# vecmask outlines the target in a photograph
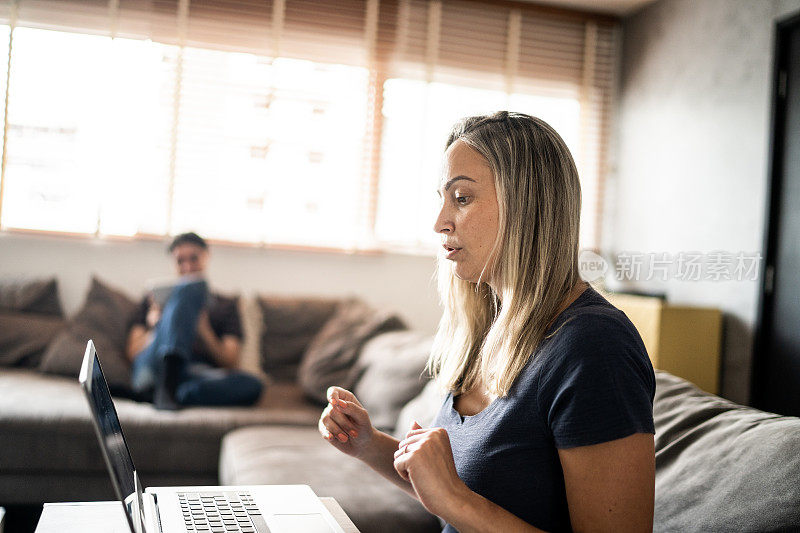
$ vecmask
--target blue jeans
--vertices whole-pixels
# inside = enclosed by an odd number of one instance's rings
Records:
[[[197,360],[192,351],[199,316],[208,298],[208,289],[205,281],[200,280],[181,283],[175,287],[163,309],[161,318],[154,330],[152,342],[137,355],[132,364],[132,388],[136,393],[145,395],[151,392],[157,383],[164,358],[168,354],[178,357],[182,363],[175,392],[175,400],[182,405],[251,405],[259,398],[263,386],[256,377],[241,371],[216,368]]]

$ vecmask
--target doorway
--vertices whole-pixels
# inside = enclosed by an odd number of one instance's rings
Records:
[[[759,315],[754,350],[751,404],[761,409],[787,415],[800,416],[800,12],[776,24],[773,82],[770,169],[770,186],[767,228],[765,238],[765,259],[762,273]]]

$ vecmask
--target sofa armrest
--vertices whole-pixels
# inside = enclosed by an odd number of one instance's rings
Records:
[[[796,530],[800,525],[800,439],[800,418],[778,415],[743,406],[702,391],[690,383],[665,372],[657,372],[657,385],[654,405],[656,464],[655,531],[759,531]]]

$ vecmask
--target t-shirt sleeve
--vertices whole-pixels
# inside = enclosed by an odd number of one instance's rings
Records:
[[[147,314],[149,310],[149,302],[147,297],[144,297],[137,308],[132,317],[129,325],[129,329],[135,325],[139,325],[147,327]]]
[[[541,416],[550,430],[556,447],[561,449],[596,444],[621,438],[637,433],[655,433],[653,419],[653,401],[655,390],[655,378],[653,369],[641,339],[633,326],[615,317],[593,315],[584,317],[567,323],[555,334],[553,348],[540,375],[537,396]]]
[[[238,299],[234,298],[228,299],[227,297],[224,301],[220,302],[219,323],[219,329],[214,328],[217,334],[220,338],[227,336],[233,336],[241,340],[243,339],[243,334],[240,316],[238,306]]]

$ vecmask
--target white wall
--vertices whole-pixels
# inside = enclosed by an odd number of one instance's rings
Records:
[[[209,278],[213,287],[224,293],[319,295],[355,295],[379,308],[397,311],[412,328],[433,333],[441,315],[434,278],[434,258],[386,253],[378,255],[357,255],[273,250],[218,245],[212,248],[212,255],[209,265]],[[147,280],[172,275],[172,265],[166,250],[167,242],[137,241],[118,241],[6,233],[0,233],[0,277],[33,276],[58,276],[65,313],[71,314],[80,306],[87,291],[92,273],[138,298],[144,289]]]
[[[616,164],[609,183],[603,249],[609,252],[626,251],[668,253],[699,251],[762,252],[766,206],[774,27],[776,19],[800,8],[800,1],[750,0],[660,0],[624,20],[624,46],[618,110]],[[726,313],[722,395],[745,404],[749,399],[753,333],[757,312],[759,286],[757,281],[696,282],[674,280],[628,283],[638,289],[665,293],[672,302],[719,307]]]

